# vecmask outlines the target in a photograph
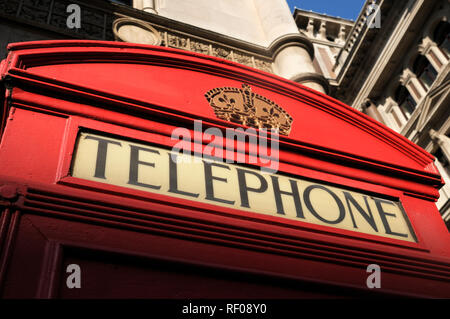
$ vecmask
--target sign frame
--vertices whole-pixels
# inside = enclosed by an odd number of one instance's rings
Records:
[[[402,191],[362,181],[358,181],[348,178],[325,173],[321,174],[321,179],[317,179],[317,172],[297,166],[293,167],[280,156],[280,173],[289,177],[295,177],[318,183],[341,188],[380,198],[399,202],[412,231],[416,238],[416,242],[409,242],[397,239],[362,233],[304,222],[299,220],[286,220],[282,217],[266,215],[258,213],[193,201],[177,197],[178,205],[192,208],[193,213],[196,209],[205,210],[214,214],[224,214],[237,219],[232,222],[236,225],[242,223],[242,218],[251,220],[258,223],[273,223],[282,227],[295,228],[312,233],[316,232],[339,238],[349,238],[391,246],[395,246],[422,251],[430,251],[420,233],[404,207],[403,201],[407,199]],[[94,134],[102,134],[116,139],[119,133],[121,138],[139,143],[148,144],[167,149],[172,148],[177,142],[171,139],[169,134],[159,135],[163,132],[143,132],[135,129],[73,116],[66,130],[64,150],[61,154],[59,168],[56,183],[79,188],[85,188],[89,189],[130,198],[141,198],[147,200],[163,201],[169,204],[173,202],[173,197],[167,195],[152,193],[84,179],[71,176],[71,168],[73,160],[73,152],[76,148],[77,137],[80,132],[90,132]],[[301,177],[293,172],[301,171]],[[150,123],[147,127],[154,127]],[[194,213],[191,217],[196,217]]]

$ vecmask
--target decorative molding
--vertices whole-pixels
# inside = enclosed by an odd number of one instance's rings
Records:
[[[307,35],[311,37],[315,36],[314,35],[314,20],[313,18],[309,18],[308,21],[307,28],[306,26]]]
[[[405,68],[402,73],[399,79],[401,84],[406,87],[412,78],[415,78],[415,74],[408,68]]]
[[[113,30],[116,40],[127,42],[144,44],[155,45],[161,45],[162,39],[159,32],[150,25],[150,24],[143,21],[131,18],[119,18],[114,21],[112,26]]]
[[[339,44],[344,44],[345,42],[346,34],[345,30],[345,26],[341,24],[338,36],[337,41]]]
[[[272,60],[269,58],[263,58],[260,56],[231,47],[201,38],[167,29],[153,24],[153,27],[158,31],[161,38],[161,46],[185,50],[217,57],[242,64],[251,67],[259,69],[266,72],[273,73],[272,66]]]
[[[16,203],[21,200],[22,195],[24,194],[25,190],[19,187],[18,185],[12,184],[2,183],[4,184],[0,184],[0,206],[9,207],[13,206]]]
[[[314,43],[319,43],[340,48],[345,42],[345,36],[349,32],[353,25],[353,21],[321,14],[315,12],[302,10],[296,8],[294,12],[294,19],[301,33],[303,33]],[[342,40],[339,40],[340,36]]]
[[[318,32],[318,36],[323,40],[325,40],[327,36],[326,33],[326,21],[321,21],[320,23],[320,27]]]
[[[428,37],[424,37],[418,47],[418,52],[422,55],[426,55],[433,44],[434,45],[435,45],[433,41]]]
[[[300,83],[309,82],[315,82],[322,86],[324,89],[326,94],[328,94],[329,90],[329,83],[327,79],[322,75],[317,73],[303,73],[301,74],[296,76],[290,79],[293,81],[302,84]]]
[[[314,58],[314,47],[312,43],[308,38],[304,36],[299,33],[294,33],[279,37],[270,44],[269,49],[274,59],[278,53],[283,49],[290,46],[297,46],[301,47],[307,51],[312,61]]]
[[[422,41],[418,47],[418,52],[426,57],[428,60],[438,73],[439,73],[448,61],[448,60],[441,50],[434,41],[433,41],[428,37],[424,37]]]

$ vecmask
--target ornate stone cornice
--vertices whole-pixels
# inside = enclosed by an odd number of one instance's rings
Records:
[[[434,43],[429,37],[424,37],[426,38],[423,38],[419,46],[418,45],[418,50],[420,54],[425,55],[428,51],[431,46],[435,44]]]
[[[410,79],[415,77],[415,75],[409,68],[405,68],[402,73],[399,79],[401,84],[405,86],[407,85],[410,80]]]

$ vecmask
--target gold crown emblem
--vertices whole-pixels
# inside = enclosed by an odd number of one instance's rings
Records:
[[[246,84],[242,84],[242,88],[227,87],[215,88],[207,92],[205,96],[209,104],[212,106],[217,117],[221,119],[240,124],[259,129],[276,130],[279,134],[288,135],[290,131],[293,119],[289,114],[274,102],[260,95],[253,93],[250,86]]]

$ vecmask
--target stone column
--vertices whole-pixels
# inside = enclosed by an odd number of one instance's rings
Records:
[[[297,82],[314,89],[323,93],[327,93],[328,89],[328,82],[323,76],[317,73],[313,65],[314,53],[314,48],[311,42],[305,37],[301,35],[296,25],[286,1],[284,0],[254,0],[255,5],[260,19],[262,27],[267,39],[270,44],[269,48],[272,53],[276,73],[283,77]]]
[[[133,0],[133,8],[140,10],[142,10],[143,6],[143,0]]]
[[[157,14],[156,7],[156,1],[158,0],[142,0],[143,2],[143,6],[142,10],[146,12]]]
[[[346,39],[345,26],[343,25],[341,25],[340,28],[337,41],[335,41],[339,44],[344,44]]]
[[[319,30],[318,34],[320,39],[325,40],[326,40],[326,21],[321,21]]]
[[[328,93],[328,81],[320,74],[316,71],[313,65],[314,49],[311,42],[306,38],[299,34],[282,37],[282,38],[272,44],[271,49],[273,52],[275,67],[278,75],[316,90],[323,93]]]
[[[133,8],[145,11],[146,12],[157,14],[156,8],[158,0],[133,0]]]
[[[308,36],[313,37],[314,37],[314,20],[313,18],[309,18],[308,20],[308,24],[306,29],[307,31]]]

